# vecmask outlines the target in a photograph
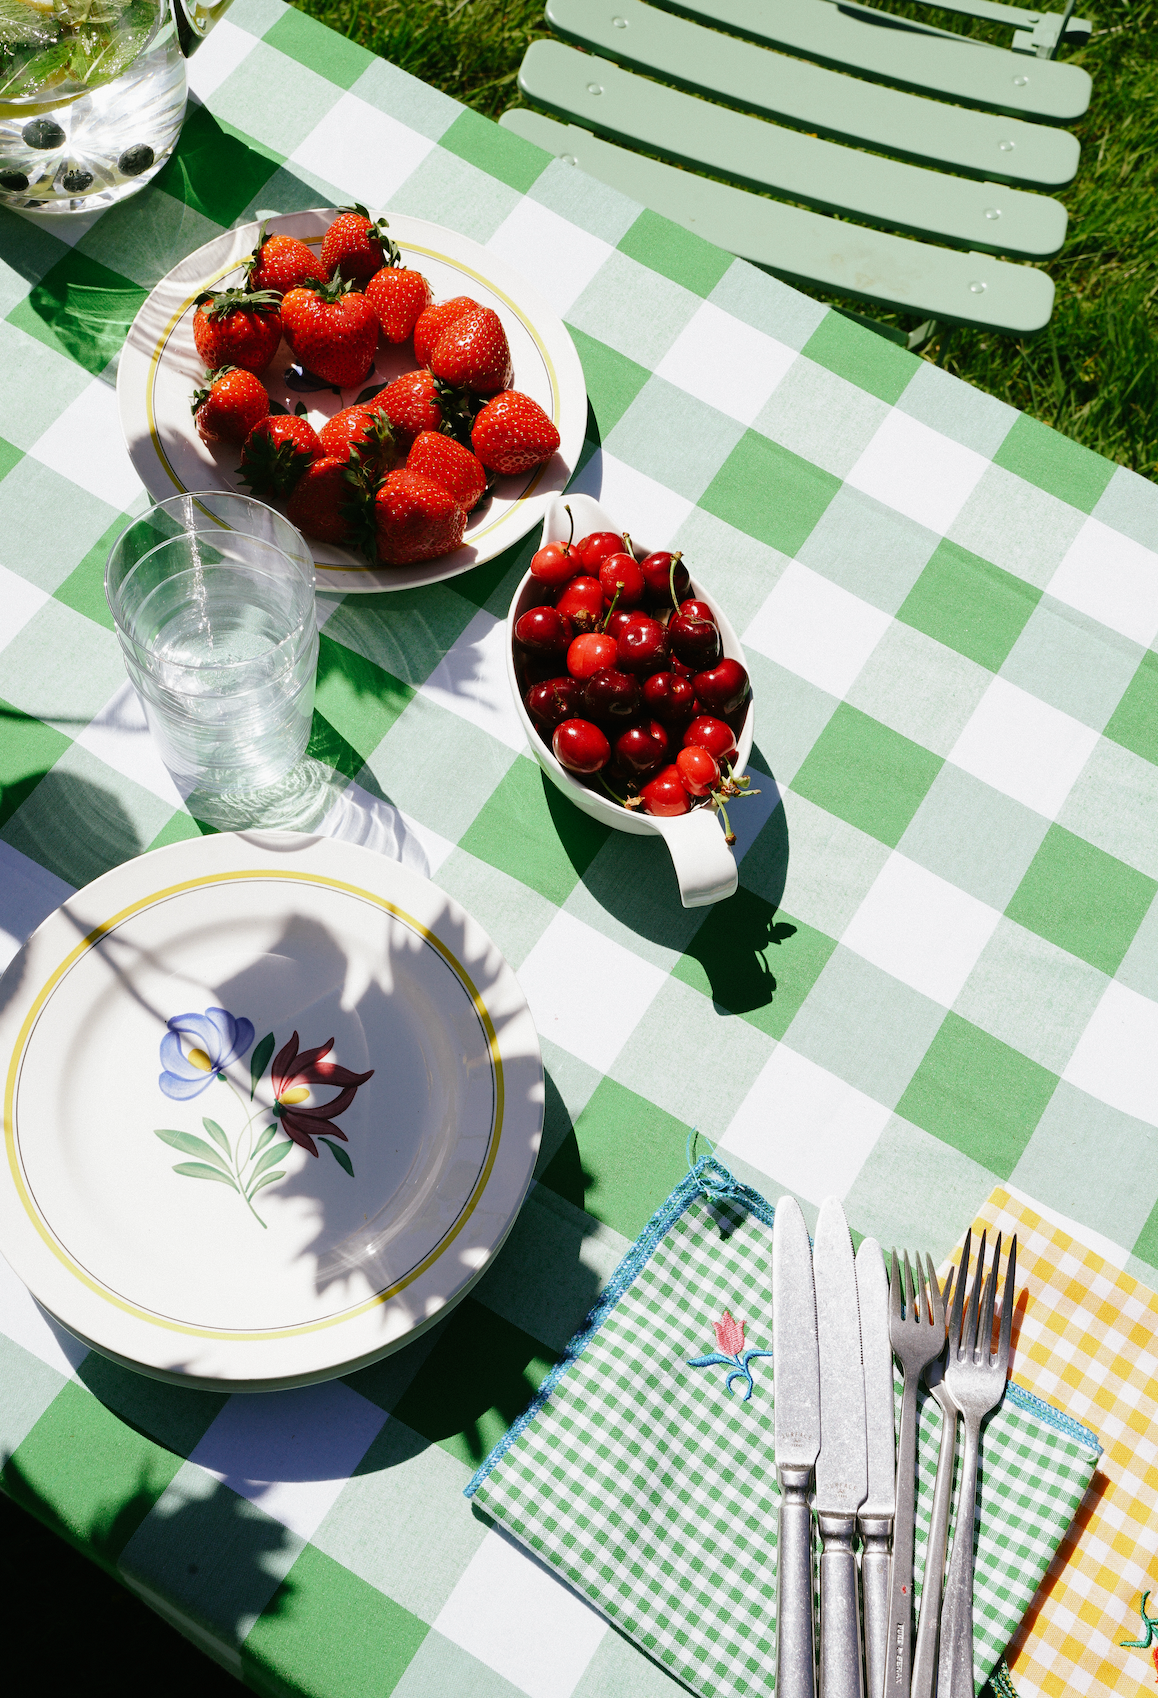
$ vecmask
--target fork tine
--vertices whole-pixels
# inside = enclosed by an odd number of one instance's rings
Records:
[[[972,1283],[966,1307],[960,1346],[961,1353],[969,1359],[975,1358],[977,1340],[977,1328],[979,1297],[985,1270],[985,1262],[987,1233],[983,1231],[981,1239]]]
[[[890,1329],[903,1320],[903,1295],[900,1282],[900,1271],[897,1254],[895,1247],[891,1253],[891,1266],[889,1287],[890,1305]]]
[[[914,1319],[916,1296],[910,1260],[907,1252],[903,1252],[905,1313],[906,1321],[910,1322]]]
[[[954,1286],[953,1304],[949,1329],[949,1334],[951,1350],[956,1353],[960,1342],[964,1296],[968,1280],[971,1251],[971,1227],[967,1232]]]
[[[995,1243],[993,1257],[983,1291],[979,1318],[977,1344],[977,1359],[988,1366],[993,1359],[993,1319],[997,1278],[999,1273],[1002,1235],[999,1231]]]
[[[914,1265],[916,1284],[915,1318],[918,1324],[925,1325],[928,1320],[928,1304],[920,1253],[916,1253],[914,1257]]]
[[[945,1319],[944,1302],[940,1286],[930,1256],[926,1254],[926,1263],[930,1296],[934,1327],[944,1334],[945,1330]]]
[[[1000,1339],[996,1360],[1002,1374],[1006,1373],[1008,1367],[1010,1340],[1016,1273],[1016,1261],[1017,1239],[1015,1233],[1010,1244],[1003,1297],[1001,1317]]]

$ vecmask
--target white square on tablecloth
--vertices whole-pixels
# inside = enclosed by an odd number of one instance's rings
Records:
[[[1054,820],[1097,743],[1099,733],[1002,678],[996,676],[948,755],[951,763],[1048,818]]]
[[[610,515],[615,529],[629,531],[636,548],[651,551],[669,547],[678,529],[696,508],[693,503],[602,449],[591,457],[570,487],[573,492],[589,494],[597,500]]]
[[[733,1154],[768,1176],[770,1181],[817,1205],[828,1195],[846,1196],[891,1116],[890,1110],[781,1042],[762,1070],[720,1141],[720,1151]]]
[[[861,957],[947,1008],[953,1004],[1000,920],[999,912],[896,851],[889,858],[843,935],[842,942]]]
[[[787,670],[838,697],[843,697],[892,621],[890,616],[795,560],[789,563],[742,636],[743,645],[755,648]]]
[[[1063,1075],[1063,1079],[1127,1114],[1158,1127],[1158,1076],[1155,1065],[1158,1055],[1158,1003],[1116,981],[1111,981],[1076,1047]]]
[[[539,1033],[606,1074],[667,978],[664,971],[565,911],[556,914],[519,969],[519,980]]]
[[[1050,595],[1148,647],[1158,633],[1158,554],[1114,530],[1092,516],[1086,520],[1047,586]]]
[[[317,828],[319,834],[358,844],[414,870],[424,877],[433,878],[455,847],[453,843],[382,798],[374,795],[352,781],[341,792]]]
[[[96,378],[63,411],[28,451],[32,457],[114,508],[125,510],[144,495],[141,480],[132,464],[122,433],[113,376],[108,373]]]
[[[4,611],[0,620],[0,650],[15,637],[49,598],[47,594],[25,578],[0,565],[0,607]]]
[[[562,317],[613,252],[611,244],[577,227],[546,206],[529,198],[523,197],[486,243],[488,249],[520,271],[558,314]]]
[[[418,692],[493,736],[518,753],[526,749],[527,737],[516,711],[506,672],[506,621],[480,609],[423,684]]]
[[[204,103],[241,63],[256,44],[255,37],[226,18],[216,24],[185,65],[189,90],[196,100]]]
[[[293,153],[291,163],[301,165],[325,181],[343,184],[350,202],[357,201],[375,212],[420,165],[436,144],[348,92],[343,95]]]
[[[570,1698],[608,1628],[603,1618],[544,1566],[504,1533],[490,1530],[436,1619],[433,1628],[533,1698]]]
[[[704,301],[656,367],[656,374],[742,424],[751,425],[797,356],[795,351],[709,302]]]
[[[149,730],[140,700],[132,684],[126,681],[114,693],[95,717],[74,740],[114,770],[131,779],[174,808],[184,808],[184,800],[162,759],[158,747]]]
[[[892,410],[845,479],[848,484],[941,535],[945,535],[990,463],[984,456],[944,436],[903,412]]]

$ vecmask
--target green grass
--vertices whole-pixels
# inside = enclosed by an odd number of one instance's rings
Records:
[[[1016,339],[959,328],[937,335],[922,351],[925,357],[1107,456],[1151,477],[1158,474],[1158,279],[1153,260],[1158,241],[1158,0],[1091,0],[1077,9],[1095,20],[1090,45],[1078,51],[1063,46],[1062,57],[1089,70],[1095,87],[1089,113],[1075,129],[1084,150],[1076,182],[1060,196],[1070,215],[1069,236],[1060,256],[1045,268],[1058,286],[1052,323],[1036,338]],[[549,34],[540,0],[296,0],[303,10],[491,118],[521,102],[515,76],[530,40]],[[1008,45],[1009,31],[899,0],[875,0],[890,10]],[[882,313],[877,316],[909,329],[916,321]]]

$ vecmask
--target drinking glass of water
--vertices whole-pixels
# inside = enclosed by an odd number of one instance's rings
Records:
[[[314,563],[301,534],[275,510],[247,497],[219,492],[178,496],[158,504],[122,531],[107,560],[105,587],[127,669],[164,760],[182,793],[221,797],[249,794],[275,784],[302,760],[310,733],[318,651]]]

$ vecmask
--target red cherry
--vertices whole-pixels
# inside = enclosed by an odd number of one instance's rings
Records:
[[[669,765],[647,784],[643,788],[640,793],[643,807],[647,813],[659,817],[676,817],[690,811],[691,805],[690,797],[681,780],[677,766]]]
[[[668,759],[671,743],[671,739],[667,728],[659,721],[654,718],[648,721],[647,729],[649,733],[662,747],[664,760]]]
[[[606,617],[602,629],[617,640],[635,616],[627,610],[617,608]]]
[[[648,729],[637,725],[623,732],[617,739],[614,746],[615,757],[624,770],[633,777],[640,777],[652,773],[660,764],[666,753],[666,735],[663,744]]]
[[[552,741],[553,752],[560,763],[570,771],[588,776],[600,771],[610,758],[610,746],[603,732],[589,721],[581,718],[573,718],[565,721],[555,729]]]
[[[604,633],[590,632],[575,637],[567,651],[567,668],[573,678],[587,679],[603,669],[613,667],[616,662],[617,646],[614,639]]]
[[[716,761],[707,750],[695,746],[682,748],[677,755],[675,764],[682,784],[692,797],[708,796],[719,782],[719,771]]]
[[[666,630],[658,621],[645,615],[636,615],[623,631],[618,641],[618,665],[620,669],[641,676],[656,672],[666,664],[668,651]]]
[[[577,680],[568,676],[560,676],[534,685],[526,692],[525,705],[533,720],[541,727],[552,728],[579,713],[581,687]]]
[[[596,572],[604,560],[609,556],[623,550],[623,537],[617,533],[606,531],[593,533],[582,539],[577,546],[584,570],[588,572]]]
[[[640,687],[637,679],[610,667],[591,675],[583,686],[582,711],[596,722],[624,725],[637,713],[640,700]]]
[[[571,621],[555,607],[541,606],[528,609],[515,624],[515,639],[534,655],[563,656],[574,635]]]
[[[530,573],[539,581],[552,587],[558,587],[570,581],[583,570],[576,547],[557,541],[545,545],[531,558]]]
[[[665,725],[678,728],[686,724],[693,718],[696,706],[695,692],[689,680],[669,671],[654,674],[645,681],[643,688],[643,700],[645,708]]]
[[[638,564],[633,557],[621,551],[607,557],[600,566],[598,575],[605,599],[609,604],[618,596],[618,607],[634,607],[643,599],[645,580]]]
[[[706,602],[696,598],[689,598],[680,604],[677,612],[699,620],[703,620],[714,625],[716,621],[715,615],[710,606]]]
[[[573,577],[562,592],[557,603],[558,610],[572,620],[577,631],[594,631],[601,622],[604,611],[603,591],[597,578],[586,576]]]
[[[693,680],[695,693],[704,709],[717,716],[724,717],[734,712],[742,706],[750,694],[749,677],[744,667],[734,659],[724,658],[711,669],[697,674]]]
[[[704,749],[718,761],[724,759],[733,760],[737,751],[736,740],[731,729],[722,720],[709,716],[700,716],[692,721],[683,735],[683,748],[698,747]]]
[[[701,670],[714,666],[720,655],[721,649],[719,633],[709,610],[701,603],[689,601],[669,620],[667,628],[671,650],[678,659]],[[699,608],[707,613],[706,619],[700,615]]]
[[[672,605],[671,583],[672,577],[672,562],[675,561],[674,584],[676,601],[688,593],[690,586],[690,577],[686,568],[681,563],[681,554],[658,550],[646,556],[640,565],[646,584],[645,598],[649,606]]]

